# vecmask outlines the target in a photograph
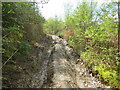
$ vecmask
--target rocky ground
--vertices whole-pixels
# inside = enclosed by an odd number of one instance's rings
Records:
[[[74,52],[73,48],[70,48],[67,43],[66,41],[59,37],[54,35],[47,35],[41,40],[39,45],[37,45],[35,51],[31,54],[30,58],[32,59],[25,60],[22,64],[18,63],[17,69],[15,70],[19,73],[15,73],[13,70],[9,76],[11,78],[9,82],[11,83],[8,83],[8,81],[3,82],[3,85],[7,87],[28,88],[110,88],[110,87],[103,84],[96,78],[92,76],[93,75],[88,73],[88,69],[86,68],[84,63],[80,58],[80,56],[75,53]]]
[[[82,60],[81,61],[79,55],[75,54],[72,48],[69,47],[66,41],[61,38],[60,38],[57,36],[52,35],[52,37],[51,35],[53,41],[52,42],[52,46],[51,55],[49,59],[48,63],[47,78],[42,87],[45,88],[109,88],[108,86],[104,85],[94,77],[93,78],[92,74],[89,74],[87,69],[84,64]]]

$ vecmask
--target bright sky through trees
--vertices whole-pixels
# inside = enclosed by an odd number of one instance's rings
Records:
[[[65,13],[64,12],[64,7],[66,3],[68,3],[72,4],[72,5],[74,9],[77,5],[77,2],[83,1],[84,0],[53,0],[49,0],[48,4],[43,4],[45,5],[38,4],[43,16],[47,19],[51,17],[56,17],[54,16],[62,17],[63,18]],[[114,1],[115,2],[118,0],[92,0],[94,2],[95,1],[99,2],[98,3],[98,7],[99,6],[104,3]],[[92,1],[90,0],[85,0],[84,1],[88,2]],[[39,0],[34,0],[37,2],[39,2]]]

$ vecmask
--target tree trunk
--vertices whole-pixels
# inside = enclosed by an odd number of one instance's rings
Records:
[[[118,51],[120,54],[120,1],[118,1]]]

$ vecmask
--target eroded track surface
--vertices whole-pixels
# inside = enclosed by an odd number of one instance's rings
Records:
[[[50,48],[49,48],[47,52],[50,54],[45,54],[49,56],[48,60],[46,73],[45,76],[46,74],[46,79],[45,79],[43,84],[42,87],[45,88],[95,88],[99,87],[103,88],[107,88],[108,86],[103,85],[103,84],[90,74],[88,73],[87,69],[84,64],[82,60],[79,60],[79,63],[76,63],[77,59],[81,58],[76,54],[74,53],[73,49],[68,46],[66,41],[61,38],[57,37],[59,36],[52,35],[51,38],[52,36],[52,44]]]
[[[30,57],[33,57],[30,59],[26,60],[23,62],[17,64],[16,72],[14,71],[10,72],[9,76],[10,78],[9,83],[8,81],[4,82],[4,86],[14,88],[98,88],[96,87],[103,88],[109,88],[109,87],[103,84],[90,74],[89,75],[88,70],[85,66],[84,62],[81,59],[80,61],[80,56],[74,53],[73,49],[69,47],[66,41],[59,37],[54,35],[46,35],[46,36],[42,38],[42,39],[38,45],[33,52],[32,52]],[[79,58],[79,62],[78,63],[76,62]],[[22,61],[21,59],[20,61]],[[6,84],[7,83],[9,84]]]

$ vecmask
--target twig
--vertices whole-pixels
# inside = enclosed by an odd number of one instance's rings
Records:
[[[17,53],[19,49],[17,49],[7,60],[2,66],[0,69],[4,68],[2,67],[5,66],[8,61]]]
[[[10,34],[10,33],[14,31],[10,31],[10,32],[3,36],[3,38],[4,38]]]

